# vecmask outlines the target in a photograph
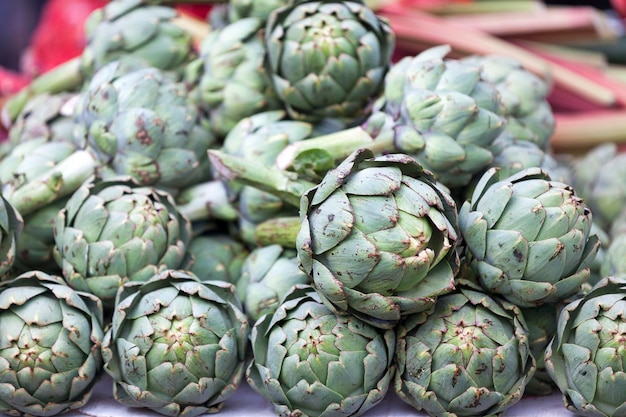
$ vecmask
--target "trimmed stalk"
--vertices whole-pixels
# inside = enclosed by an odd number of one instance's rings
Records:
[[[277,168],[271,167],[257,161],[250,160],[230,155],[218,150],[208,150],[208,156],[213,168],[226,180],[233,181],[246,185],[250,185],[259,189],[273,194],[277,196],[287,203],[296,207],[300,207],[300,198],[307,191],[318,184],[297,178],[294,173],[290,173]]]
[[[259,224],[255,230],[255,239],[258,245],[262,247],[277,244],[287,248],[295,248],[297,236],[301,226],[301,219],[298,217],[281,217],[277,218],[273,218]]]
[[[85,150],[80,150],[75,152],[43,175],[30,181],[13,192],[9,192],[5,193],[5,198],[24,216],[37,210],[49,203],[72,193],[79,188],[81,184],[97,173],[100,163],[91,153]]]

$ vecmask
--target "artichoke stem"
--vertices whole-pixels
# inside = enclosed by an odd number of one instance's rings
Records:
[[[300,162],[310,157],[313,152],[322,152],[326,155],[330,155],[335,161],[343,160],[356,150],[362,148],[368,148],[376,154],[392,151],[394,147],[392,135],[379,135],[375,138],[370,135],[366,130],[359,126],[294,143],[286,147],[276,158],[276,165],[282,169],[288,169],[295,166],[304,165]]]
[[[287,203],[296,207],[300,207],[300,200],[302,195],[307,191],[317,185],[305,180],[300,179],[293,173],[287,172],[277,168],[271,167],[257,161],[229,155],[221,151],[215,150],[208,150],[209,158],[213,167],[224,179],[238,182],[244,185],[249,185],[270,193],[278,197]]]
[[[81,60],[80,56],[69,60],[46,72],[37,77],[27,86],[11,97],[6,103],[2,112],[2,123],[6,128],[10,127],[20,113],[27,102],[34,96],[45,93],[55,94],[74,90],[82,84],[84,80],[84,76],[81,70]]]
[[[285,248],[294,249],[296,248],[296,238],[301,226],[301,218],[293,216],[295,217],[281,217],[273,218],[259,224],[255,229],[255,239],[258,245],[262,247],[277,244]]]
[[[6,198],[22,216],[32,213],[49,203],[71,194],[87,180],[96,174],[100,165],[99,161],[88,151],[80,150],[69,156],[43,175],[30,181],[13,192],[5,194]]]

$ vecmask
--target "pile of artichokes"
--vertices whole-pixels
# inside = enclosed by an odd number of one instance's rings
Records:
[[[498,56],[451,57],[446,44],[392,62],[396,39],[388,23],[360,0],[234,1],[212,7],[208,36],[194,40],[170,6],[147,0],[113,0],[88,19],[84,55],[42,77],[7,103],[10,133],[0,152],[0,411],[9,415],[52,416],[86,405],[100,376],[109,375],[117,402],[169,416],[195,416],[230,407],[244,381],[282,416],[360,416],[394,394],[414,409],[438,417],[501,415],[525,396],[562,392],[565,407],[584,416],[619,416],[626,411],[626,262],[626,188],[611,171],[624,170],[623,155],[608,143],[583,156],[554,154],[549,145],[555,122],[548,101],[549,84],[511,59]]]

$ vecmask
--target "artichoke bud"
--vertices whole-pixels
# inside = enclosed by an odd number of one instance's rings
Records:
[[[234,393],[243,377],[246,360],[249,324],[232,284],[219,281],[201,281],[194,274],[180,270],[164,270],[144,282],[127,283],[120,288],[116,296],[116,308],[102,345],[104,368],[114,381],[114,398],[125,406],[145,408],[169,416],[192,416],[220,411],[224,401]]]
[[[252,388],[272,403],[277,414],[284,415],[315,416],[326,415],[359,416],[379,403],[386,394],[395,370],[392,360],[395,350],[395,335],[393,330],[380,330],[351,315],[335,315],[321,300],[318,293],[308,285],[297,285],[282,297],[274,314],[264,314],[253,326],[250,336],[253,358],[246,371],[247,380]]]
[[[564,406],[573,413],[596,417],[619,416],[626,407],[626,392],[622,388],[626,382],[624,367],[626,360],[626,351],[623,346],[626,335],[624,323],[626,303],[625,298],[626,281],[623,276],[610,276],[602,279],[583,297],[568,303],[560,310],[557,325],[557,333],[545,349],[545,366],[550,376],[561,392]]]
[[[87,182],[72,195],[65,206],[57,215],[54,233],[55,243],[54,256],[68,284],[77,289],[95,294],[102,299],[106,308],[111,307],[118,288],[127,281],[144,281],[164,269],[178,268],[183,263],[191,232],[190,222],[178,212],[171,196],[164,191],[155,188],[140,186],[128,177]]]
[[[276,10],[270,16],[265,27],[266,66],[275,90],[292,118],[311,121],[318,121],[326,118],[342,120],[349,124],[362,120],[382,89],[396,38],[387,23],[361,2],[307,1],[292,4]]]
[[[393,327],[403,316],[429,308],[438,296],[453,289],[452,281],[459,265],[457,252],[456,207],[450,195],[436,184],[433,176],[407,155],[393,154],[374,158],[370,150],[362,149],[354,153],[326,175],[318,185],[303,195],[300,208],[301,226],[297,239],[298,256],[303,268],[312,278],[314,286],[320,293],[325,301],[339,312],[348,312],[371,324],[384,328]]]
[[[406,318],[397,327],[397,338],[395,390],[401,399],[416,409],[424,411],[432,416],[499,415],[521,399],[527,382],[535,373],[535,361],[531,353],[528,338],[529,331],[520,309],[516,306],[497,297],[490,297],[477,285],[460,278],[454,292],[440,296],[433,308]]]
[[[101,345],[103,338],[103,314],[101,300],[90,294],[77,292],[66,285],[61,277],[50,275],[37,271],[22,274],[0,286],[0,321],[3,327],[3,342],[0,348],[0,378],[2,382],[2,398],[0,402],[0,411],[10,415],[52,416],[83,407],[88,401],[102,369]]]
[[[459,225],[466,247],[466,255],[469,263],[483,285],[488,291],[499,294],[515,304],[526,307],[562,301],[577,293],[589,278],[591,265],[599,248],[598,236],[591,235],[592,213],[571,186],[551,180],[549,176],[539,168],[533,167],[504,178],[500,177],[498,168],[491,168],[481,177],[473,191],[471,198],[465,201],[459,211]]]

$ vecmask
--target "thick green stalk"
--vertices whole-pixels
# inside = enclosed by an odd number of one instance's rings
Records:
[[[4,126],[9,127],[16,119],[29,99],[39,94],[47,93],[54,94],[68,91],[72,91],[79,87],[84,81],[84,75],[81,70],[81,57],[76,57],[44,73],[32,80],[30,84],[25,87],[9,99],[4,106],[2,113],[2,122]]]
[[[352,128],[290,144],[276,157],[276,165],[281,169],[293,169],[300,172],[301,168],[313,165],[319,170],[319,161],[332,161],[332,167],[336,166],[335,162],[343,160],[356,150],[362,148],[368,148],[376,154],[394,150],[393,136],[390,131],[373,137],[361,126]],[[331,169],[328,165],[325,169]]]
[[[249,185],[277,196],[287,203],[299,208],[301,196],[308,190],[318,184],[300,179],[293,173],[287,172],[275,167],[271,167],[257,161],[229,155],[221,151],[215,150],[209,150],[208,153],[212,166],[224,179],[238,182],[245,185]]]
[[[49,203],[71,194],[87,180],[97,173],[100,163],[89,151],[80,150],[75,152],[43,175],[30,181],[12,192],[5,193],[5,197],[22,216],[32,213]]]
[[[286,248],[295,249],[296,245],[296,238],[301,226],[301,219],[298,217],[279,217],[277,218],[270,219],[257,225],[255,232],[255,240],[259,246],[267,246],[277,244]]]

